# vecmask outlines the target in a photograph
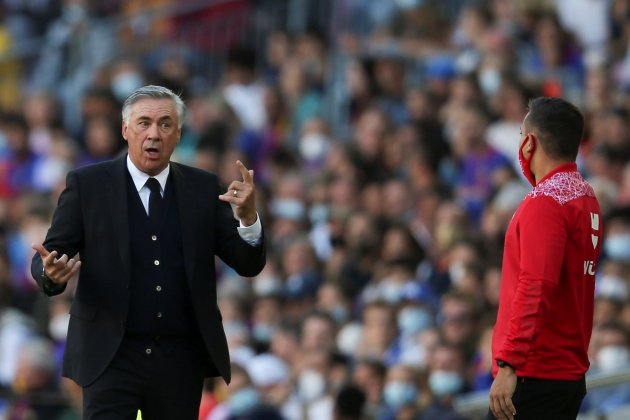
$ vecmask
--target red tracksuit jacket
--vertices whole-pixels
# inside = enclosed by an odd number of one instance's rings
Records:
[[[560,165],[540,181],[525,198],[513,216],[506,233],[498,314],[492,341],[493,361],[493,375],[497,375],[496,359],[502,360],[515,368],[517,376],[559,380],[578,380],[589,368],[587,350],[592,331],[593,319],[595,272],[601,246],[603,229],[599,206],[591,187],[578,172],[575,163]]]

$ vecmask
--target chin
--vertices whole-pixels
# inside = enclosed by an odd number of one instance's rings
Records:
[[[143,168],[140,168],[142,171],[152,176],[157,175],[165,166],[165,165],[155,162],[151,162],[144,165],[143,164]]]

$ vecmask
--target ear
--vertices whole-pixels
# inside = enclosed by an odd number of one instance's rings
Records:
[[[523,147],[523,154],[525,158],[529,160],[535,151],[537,147],[538,140],[535,134],[531,133],[528,133],[525,139],[525,144]]]
[[[124,140],[127,141],[127,126],[125,122],[123,120],[121,127],[121,134]]]

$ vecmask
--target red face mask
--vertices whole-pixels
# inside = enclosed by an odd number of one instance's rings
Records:
[[[523,144],[519,150],[519,162],[523,173],[525,177],[532,186],[536,186],[536,181],[534,175],[532,174],[530,165],[533,154],[536,148],[536,142],[533,143],[529,159],[525,159],[523,152],[523,148],[527,142],[523,142]]]

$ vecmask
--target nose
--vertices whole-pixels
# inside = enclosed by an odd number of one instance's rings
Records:
[[[159,138],[159,133],[158,124],[156,123],[150,125],[146,132],[147,138],[148,139],[154,140],[158,140]]]

